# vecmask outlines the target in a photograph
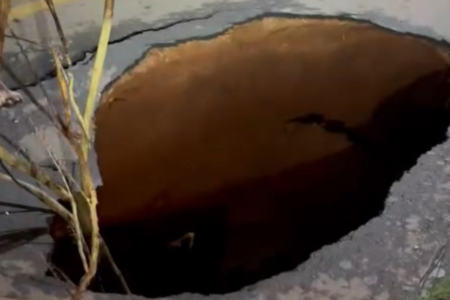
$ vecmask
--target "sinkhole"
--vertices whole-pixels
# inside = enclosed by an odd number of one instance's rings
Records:
[[[98,189],[100,226],[111,253],[133,293],[153,297],[165,296],[186,292],[209,294],[231,292],[296,267],[307,259],[312,252],[333,243],[381,213],[391,185],[416,163],[418,157],[445,139],[450,119],[448,103],[450,75],[446,47],[429,40],[395,33],[367,23],[333,19],[311,19],[267,17],[236,26],[218,36],[205,40],[188,41],[169,47],[153,49],[105,92],[96,114],[96,149],[104,185]],[[58,236],[50,259],[74,281],[81,279],[82,271],[74,242]],[[121,285],[107,260],[103,258],[91,289],[101,292],[123,292]]]

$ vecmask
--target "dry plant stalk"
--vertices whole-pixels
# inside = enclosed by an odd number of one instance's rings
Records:
[[[112,26],[113,13],[114,5],[114,0],[105,0],[105,4],[102,28],[99,41],[91,79],[87,97],[86,104],[84,119],[85,124],[88,129],[91,129],[92,123],[92,117],[94,110],[95,105],[95,101],[98,91],[99,84],[106,56],[110,34]],[[82,147],[84,155],[87,156],[88,149],[89,145],[89,139],[92,130],[87,132],[88,133],[88,137],[83,144]]]
[[[0,0],[0,53],[3,53],[4,42],[5,36],[5,32],[7,25],[9,12],[11,8],[11,0]]]
[[[104,0],[104,8],[103,21],[94,66],[92,72],[84,114],[82,114],[75,99],[73,90],[74,78],[70,68],[72,64],[67,40],[64,33],[54,5],[53,0],[45,0],[54,23],[62,45],[62,59],[60,59],[58,50],[51,45],[50,50],[53,57],[56,69],[56,77],[59,85],[63,107],[63,112],[53,114],[41,106],[39,104],[31,93],[20,81],[9,66],[0,58],[1,64],[11,77],[22,87],[24,92],[30,99],[50,120],[68,141],[77,157],[80,174],[80,184],[74,188],[72,183],[77,184],[55,157],[48,145],[46,149],[63,180],[63,185],[52,180],[49,175],[30,161],[26,161],[12,154],[5,148],[0,145],[0,162],[5,173],[0,174],[0,179],[13,182],[35,196],[53,211],[62,217],[74,230],[79,252],[82,260],[85,273],[73,295],[73,299],[81,299],[83,295],[96,273],[100,251],[101,239],[99,231],[97,211],[97,195],[88,161],[88,155],[92,137],[92,120],[101,77],[106,56],[113,18],[114,0]],[[0,0],[0,54],[2,49],[10,4],[10,0]],[[55,199],[39,186],[39,183],[49,189],[61,199],[70,202],[73,211],[67,210]],[[13,169],[31,177],[35,182],[35,184],[16,179],[9,168]],[[81,136],[74,127],[74,123],[82,130]],[[88,244],[84,239],[85,235],[91,237]],[[18,39],[12,31],[12,35],[18,43]],[[115,271],[123,282],[119,271]],[[125,290],[129,292],[128,288],[124,282]],[[75,111],[75,119],[71,114]],[[107,258],[112,262],[112,258]]]

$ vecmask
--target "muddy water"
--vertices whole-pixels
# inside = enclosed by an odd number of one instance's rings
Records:
[[[231,291],[295,267],[321,246],[331,243],[380,213],[391,184],[416,162],[418,156],[443,140],[450,120],[447,109],[449,74],[443,52],[428,42],[384,31],[370,25],[332,20],[304,20],[268,18],[237,27],[223,35],[207,41],[193,41],[171,48],[154,50],[133,69],[121,78],[105,95],[96,116],[97,133],[96,144],[104,186],[99,189],[99,214],[103,235],[133,292],[150,296],[161,296],[184,292],[219,293]],[[120,286],[107,266],[102,266],[95,288],[120,292]],[[66,247],[61,244],[53,259],[76,278],[75,268],[66,264]]]

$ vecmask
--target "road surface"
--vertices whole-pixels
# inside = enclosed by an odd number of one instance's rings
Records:
[[[229,299],[280,299],[284,300],[325,299],[369,299],[386,300],[408,297],[417,292],[421,277],[434,255],[446,241],[449,231],[449,218],[444,212],[450,211],[448,186],[450,146],[448,141],[422,157],[417,166],[398,183],[393,186],[388,208],[384,213],[338,243],[324,248],[313,255],[310,260],[297,269],[225,297]],[[152,47],[178,43],[184,40],[213,36],[236,24],[265,14],[276,13],[303,15],[340,16],[369,20],[383,26],[402,32],[418,34],[439,40],[450,41],[450,2],[442,0],[431,1],[413,0],[382,0],[369,2],[365,0],[252,0],[233,1],[197,0],[116,0],[116,12],[104,76],[101,83],[102,89],[133,65]],[[70,43],[78,99],[84,99],[102,15],[102,0],[54,0]],[[43,257],[48,246],[45,240],[3,254],[0,258],[0,296],[27,298],[34,297],[48,298],[52,295],[64,296],[65,291],[42,276],[45,265]],[[49,42],[57,43],[55,31],[42,1],[14,0],[10,23],[16,34],[37,44],[23,42],[39,77],[55,98],[59,93],[52,73],[53,65],[45,49]],[[48,158],[36,134],[32,133],[24,120],[32,116],[41,131],[45,131],[58,155],[70,159],[70,154],[63,143],[31,104],[26,103],[11,111],[0,111],[0,129],[30,153],[36,161],[43,162]],[[8,39],[5,47],[6,59],[35,95],[45,104],[36,83],[13,40]],[[40,214],[0,215],[0,227],[4,231],[45,225],[45,218]],[[36,205],[36,200],[14,186],[0,184],[1,201],[12,201]],[[430,268],[434,277],[442,277],[450,272],[450,265],[445,262],[437,268]],[[4,74],[0,74],[5,82],[13,89],[17,85]],[[199,299],[203,297],[184,295],[178,299]]]

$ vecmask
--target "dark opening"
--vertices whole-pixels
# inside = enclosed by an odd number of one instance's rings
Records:
[[[100,223],[103,236],[133,293],[154,297],[189,292],[209,294],[230,292],[298,266],[314,251],[339,239],[381,213],[391,185],[413,166],[419,156],[445,139],[450,119],[448,107],[450,74],[444,50],[427,41],[386,31],[371,25],[337,20],[267,18],[239,26],[211,40],[187,42],[177,46],[151,51],[147,57],[115,83],[105,95],[96,116],[97,131],[96,146],[104,186],[98,189]],[[51,258],[53,263],[75,281],[80,279],[82,272],[74,243],[68,237],[55,236],[55,248]],[[97,291],[124,292],[107,259],[102,259],[97,278],[91,288]]]

